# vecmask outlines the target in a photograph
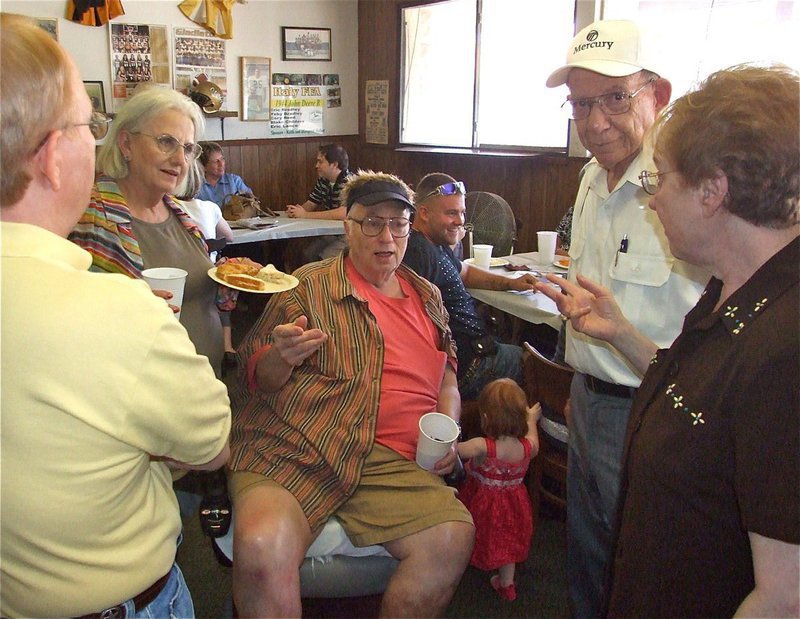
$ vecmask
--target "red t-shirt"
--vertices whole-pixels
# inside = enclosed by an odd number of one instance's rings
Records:
[[[404,298],[391,298],[381,293],[364,279],[347,259],[345,263],[348,277],[359,295],[367,299],[370,311],[376,318],[384,339],[384,360],[376,436],[376,441],[411,460],[415,458],[419,419],[423,414],[436,410],[447,359],[446,353],[437,349],[440,336],[435,326],[426,313],[421,299],[409,283],[399,277]]]

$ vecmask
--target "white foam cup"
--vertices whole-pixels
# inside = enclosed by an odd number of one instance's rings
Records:
[[[551,264],[555,260],[555,255],[557,235],[556,231],[538,231],[537,234],[539,260],[540,264],[547,265]]]
[[[433,470],[437,462],[447,455],[459,434],[459,428],[456,422],[450,417],[438,412],[430,412],[422,416],[419,421],[419,432],[416,455],[416,461],[419,466],[427,470]]]
[[[142,270],[142,277],[153,290],[166,290],[172,293],[172,298],[167,300],[168,303],[178,307],[179,311],[175,314],[176,318],[180,318],[180,309],[182,305],[185,284],[188,273],[182,269],[170,267],[159,267]]]
[[[493,246],[488,244],[475,244],[472,246],[474,261],[475,265],[485,268],[489,268],[492,254]]]

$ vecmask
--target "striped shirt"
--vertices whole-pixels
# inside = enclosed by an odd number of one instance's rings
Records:
[[[340,173],[335,182],[331,184],[327,179],[319,178],[307,200],[309,200],[322,208],[318,210],[331,210],[340,207],[340,194],[343,186],[351,175],[348,168]]]
[[[321,526],[355,490],[359,482],[362,466],[374,443],[380,398],[384,339],[366,300],[357,294],[345,273],[344,253],[336,257],[301,267],[296,274],[301,282],[295,289],[275,295],[240,347],[242,358],[248,359],[267,345],[274,326],[292,322],[303,314],[309,318],[308,328],[319,328],[330,336],[322,347],[295,369],[285,385],[274,393],[250,391],[246,376],[233,395],[234,422],[231,437],[232,456],[229,464],[233,471],[249,471],[266,475],[290,491],[300,503],[313,531]],[[407,281],[420,296],[426,313],[435,326],[439,336],[438,347],[455,363],[455,352],[439,290],[404,266],[400,266],[396,274]]]
[[[138,241],[133,233],[132,215],[116,181],[108,177],[99,177],[92,190],[89,206],[67,238],[92,254],[92,271],[121,273],[133,278],[140,278],[144,265]],[[163,203],[172,211],[187,230],[201,245],[205,253],[209,253],[201,232],[197,225],[178,205],[170,196],[164,195]]]

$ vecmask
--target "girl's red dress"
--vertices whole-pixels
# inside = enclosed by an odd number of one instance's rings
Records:
[[[480,569],[491,570],[507,564],[525,561],[528,557],[533,531],[533,519],[530,499],[523,480],[530,463],[531,444],[527,439],[520,438],[525,454],[522,460],[511,463],[496,458],[496,444],[494,439],[486,438],[487,454],[482,464],[476,468],[471,460],[464,465],[468,475],[459,492],[459,497],[472,514],[476,531],[475,543],[470,564]]]

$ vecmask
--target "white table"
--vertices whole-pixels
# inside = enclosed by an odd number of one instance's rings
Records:
[[[476,299],[517,318],[536,324],[546,324],[557,330],[561,327],[560,315],[555,303],[543,294],[539,293],[528,293],[524,294],[508,291],[492,291],[483,289],[469,288],[469,293]],[[504,257],[511,263],[517,265],[527,265],[541,273],[555,273],[566,275],[566,270],[558,268],[551,264],[543,265],[539,263],[538,252],[528,252]],[[512,277],[518,277],[517,273],[507,271],[501,267],[490,269],[491,273]]]
[[[276,217],[263,217],[263,221],[278,221],[277,225],[258,229],[251,229],[233,228],[233,240],[228,244],[238,244],[281,239],[344,234],[344,226],[342,220],[331,220],[290,218],[283,213]]]

